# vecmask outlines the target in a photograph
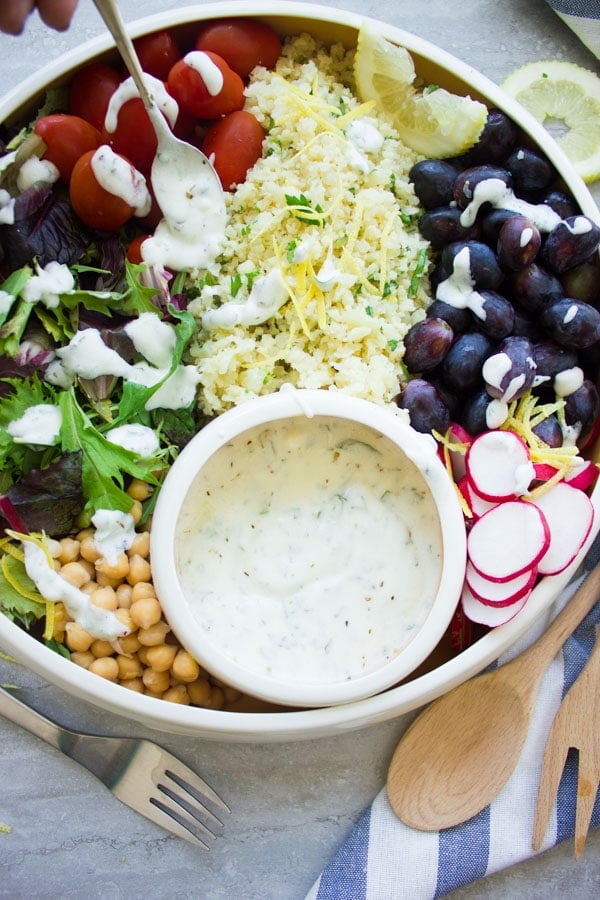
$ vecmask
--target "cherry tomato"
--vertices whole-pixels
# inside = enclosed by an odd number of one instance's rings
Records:
[[[210,158],[225,190],[231,190],[235,185],[244,181],[248,170],[261,157],[264,131],[255,117],[247,111],[239,110],[231,113],[214,123],[207,132],[202,145],[203,152]]]
[[[177,62],[181,55],[177,42],[171,32],[165,30],[140,37],[133,42],[142,66],[143,71],[152,75],[164,81],[173,65]]]
[[[186,63],[185,58],[178,61],[170,70],[167,83],[169,91],[178,103],[181,109],[187,113],[201,119],[213,119],[242,108],[244,101],[244,85],[239,75],[231,69],[223,59],[212,52],[202,51],[202,56],[209,58],[205,61],[210,69],[216,66],[222,76],[223,81],[221,89],[215,94],[211,94],[208,87],[199,71]]]
[[[131,240],[127,247],[126,252],[127,259],[133,264],[141,264],[143,261],[141,250],[142,244],[150,236],[146,234],[142,234]]]
[[[101,136],[99,131],[87,121],[77,116],[66,114],[52,114],[43,117],[37,121],[34,127],[34,131],[44,142],[46,146],[43,157],[56,165],[63,181],[68,182],[73,168],[79,157],[89,150],[94,150],[101,144]]]
[[[69,112],[87,120],[102,132],[104,125],[104,120],[110,98],[121,82],[121,76],[117,70],[103,63],[94,63],[76,73],[71,82],[69,93]]]
[[[100,185],[94,173],[91,161],[95,151],[84,152],[75,165],[71,176],[70,187],[70,195],[71,203],[76,213],[85,224],[92,228],[107,231],[117,231],[133,214],[135,209],[120,197],[108,191]]]
[[[201,28],[197,36],[195,44],[196,49],[211,51],[221,56],[242,78],[246,78],[255,66],[259,65],[272,69],[281,53],[281,42],[275,31],[268,25],[257,20],[236,18],[223,18],[208,23]]]
[[[115,152],[126,157],[145,177],[149,175],[157,147],[157,140],[156,135],[142,101],[138,96],[129,100],[121,106],[118,114],[117,127],[114,132],[104,132],[104,139],[112,148]]]

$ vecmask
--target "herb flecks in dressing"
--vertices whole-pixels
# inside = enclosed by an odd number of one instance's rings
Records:
[[[184,591],[200,625],[217,647],[249,670],[281,679],[318,683],[344,681],[373,670],[398,654],[424,621],[432,605],[441,574],[441,537],[435,504],[418,469],[387,438],[367,427],[333,417],[298,418],[256,427],[231,441],[206,463],[187,498],[178,523],[176,563]]]

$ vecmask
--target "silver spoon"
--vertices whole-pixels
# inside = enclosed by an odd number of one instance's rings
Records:
[[[114,39],[118,50],[134,82],[157,137],[158,145],[151,172],[151,182],[156,201],[164,217],[157,229],[154,240],[157,256],[166,258],[149,259],[182,271],[211,264],[218,252],[220,231],[224,230],[226,217],[224,193],[218,176],[206,155],[199,149],[175,137],[147,87],[140,62],[114,0],[92,0]]]

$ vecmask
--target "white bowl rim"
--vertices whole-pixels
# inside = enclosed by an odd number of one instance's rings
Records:
[[[541,579],[522,611],[513,620],[492,630],[452,659],[416,678],[380,694],[354,703],[308,710],[256,712],[223,711],[173,704],[129,691],[82,669],[73,680],[73,663],[43,645],[0,614],[0,638],[4,652],[11,654],[21,663],[69,693],[123,717],[163,731],[232,742],[279,742],[328,736],[384,722],[425,705],[476,674],[499,657],[551,610],[552,603],[576,574],[600,527],[600,486],[596,487],[591,497],[595,513],[595,524],[575,561],[560,574]],[[410,52],[426,57],[471,85],[491,105],[504,110],[543,149],[569,187],[584,214],[600,224],[600,213],[586,185],[556,142],[529,112],[485,75],[433,43],[393,25],[342,8],[285,0],[259,0],[242,6],[235,0],[187,6],[142,18],[127,25],[132,38],[162,28],[174,27],[221,16],[273,17],[281,21],[297,18],[321,22],[345,25],[358,31],[362,22],[370,23],[389,39],[405,46]],[[82,43],[32,74],[0,99],[0,122],[63,74],[115,46],[109,35],[102,35]]]
[[[389,408],[330,389],[308,390],[285,385],[279,391],[247,400],[208,423],[186,446],[171,467],[159,494],[153,517],[151,552],[154,584],[167,620],[183,645],[206,669],[225,682],[263,700],[294,707],[328,706],[356,701],[389,688],[412,673],[435,649],[450,624],[461,592],[466,561],[466,532],[464,518],[455,487],[439,457],[433,437],[418,433],[408,424],[406,419]],[[440,579],[432,606],[411,639],[396,657],[380,667],[348,680],[303,684],[292,679],[285,681],[248,671],[226,656],[200,629],[178,578],[175,552],[180,513],[191,485],[211,457],[230,441],[255,427],[293,418],[309,420],[318,417],[334,418],[361,424],[388,439],[418,470],[437,507],[442,560]]]

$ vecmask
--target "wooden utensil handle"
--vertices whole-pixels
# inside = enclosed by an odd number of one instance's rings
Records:
[[[551,623],[543,635],[526,651],[526,655],[531,658],[538,657],[550,660],[560,649],[566,640],[594,606],[600,596],[600,562],[595,567],[585,579],[561,611]]]

